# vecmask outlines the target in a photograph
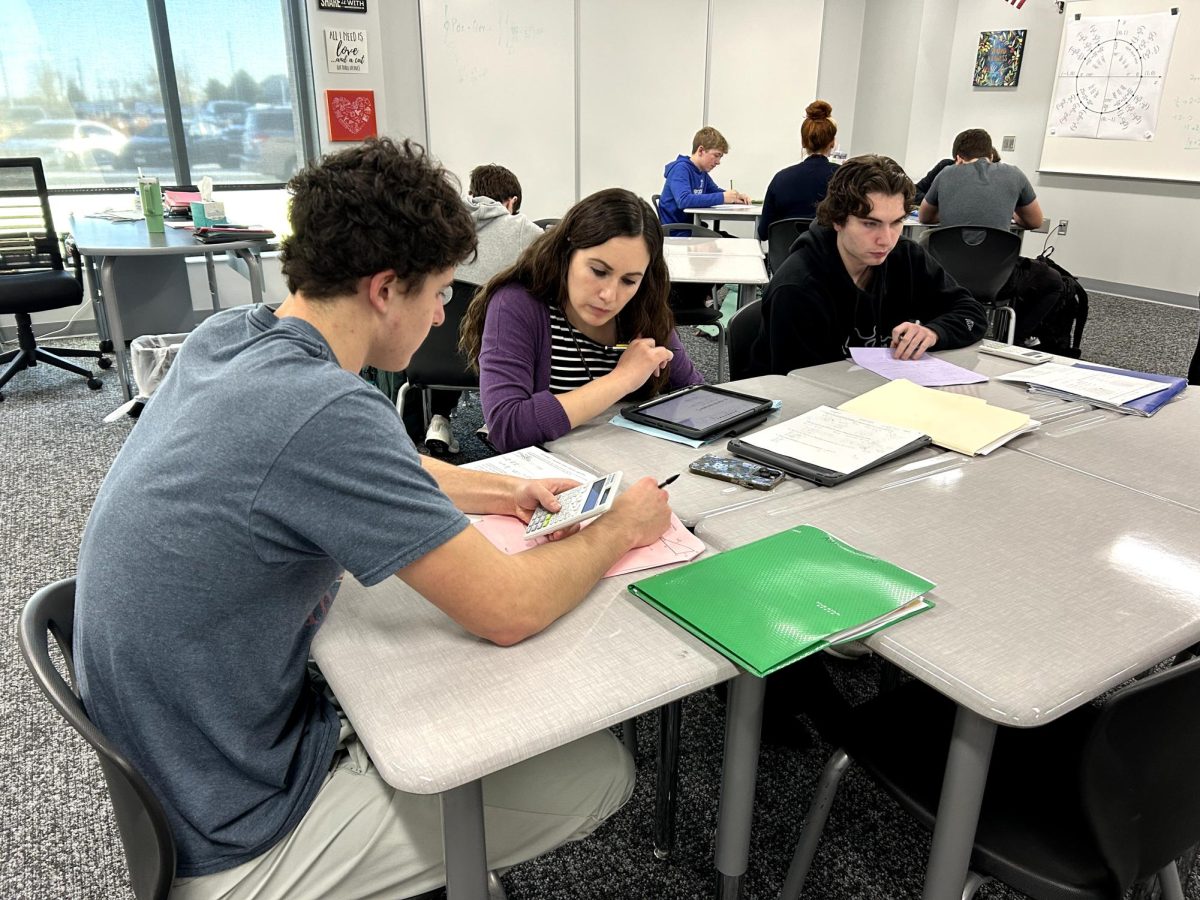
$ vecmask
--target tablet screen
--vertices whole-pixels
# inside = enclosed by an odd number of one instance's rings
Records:
[[[641,408],[639,412],[643,416],[657,419],[702,432],[739,417],[762,405],[763,401],[755,398],[745,398],[707,390],[700,388]]]

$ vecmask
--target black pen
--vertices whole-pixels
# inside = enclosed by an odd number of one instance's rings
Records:
[[[679,472],[665,479],[657,485],[659,489],[664,488],[672,483],[679,478]]]

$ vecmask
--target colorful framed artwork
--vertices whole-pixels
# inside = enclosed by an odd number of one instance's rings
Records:
[[[981,32],[972,86],[981,87],[1015,87],[1018,83],[1026,34],[1026,29],[1016,30]]]
[[[335,142],[362,141],[377,134],[374,94],[373,90],[326,90],[328,121],[330,140]]]

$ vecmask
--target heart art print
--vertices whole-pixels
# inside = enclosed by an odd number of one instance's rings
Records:
[[[375,111],[374,91],[362,91],[331,90],[326,92],[329,132],[331,141],[362,141],[377,134]]]

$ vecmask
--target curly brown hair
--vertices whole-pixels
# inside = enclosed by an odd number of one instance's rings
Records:
[[[354,293],[359,279],[392,269],[408,291],[419,289],[427,275],[458,265],[476,249],[476,232],[453,177],[414,142],[397,143],[388,138],[377,138],[325,157],[299,171],[287,184],[292,197],[289,214],[292,234],[282,242],[281,266],[289,291],[315,301]]]
[[[840,165],[829,182],[826,195],[816,209],[817,223],[827,226],[843,225],[851,215],[858,217],[869,217],[872,207],[868,194],[875,193],[887,195],[902,195],[906,215],[914,209],[915,186],[903,169],[891,158],[880,155],[865,155],[852,158]]]
[[[460,329],[460,351],[478,372],[484,325],[489,304],[498,289],[515,282],[548,307],[566,311],[568,267],[574,252],[603,244],[614,237],[642,237],[649,255],[649,264],[634,296],[617,315],[618,340],[625,341],[638,337],[652,337],[657,345],[666,343],[675,324],[668,302],[670,284],[663,249],[663,233],[657,216],[648,203],[626,189],[610,188],[594,193],[575,204],[558,223],[527,247],[514,265],[498,273],[476,293],[465,314]],[[670,374],[663,371],[652,377],[644,390],[649,396],[662,390]]]

